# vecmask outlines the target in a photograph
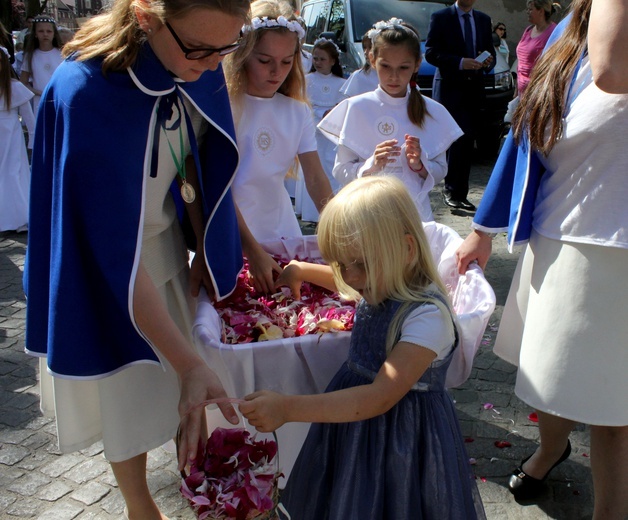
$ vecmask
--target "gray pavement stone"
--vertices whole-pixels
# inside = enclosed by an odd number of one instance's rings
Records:
[[[110,487],[101,485],[97,482],[88,482],[88,483],[80,487],[70,495],[70,497],[88,506],[93,504],[99,501],[111,491]]]
[[[56,445],[56,428],[53,418],[42,416],[38,405],[37,360],[24,354],[24,324],[26,303],[22,291],[21,277],[27,234],[0,233],[0,519],[39,518],[45,520],[109,520],[122,518],[124,504],[109,466],[103,457],[101,442],[77,453],[60,454]],[[593,500],[590,470],[588,427],[578,426],[571,436],[573,450],[571,457],[548,477],[546,492],[534,503],[517,503],[506,488],[508,475],[520,461],[534,450],[538,441],[538,426],[527,418],[532,409],[513,395],[516,368],[496,357],[491,350],[518,255],[507,253],[504,237],[494,239],[493,255],[488,263],[486,275],[497,295],[497,307],[485,334],[468,381],[452,391],[464,437],[473,440],[465,445],[470,456],[475,459],[474,471],[489,520],[583,520],[591,517]],[[180,483],[174,454],[160,448],[148,454],[148,478],[149,488],[163,512],[173,519],[192,520],[195,516],[178,491]],[[436,186],[431,195],[436,220],[451,227],[464,237],[468,234],[472,213],[447,208],[442,201],[441,186]],[[472,172],[470,200],[478,204],[492,167],[488,162],[475,165]],[[494,446],[497,440],[509,441],[512,447],[500,449]],[[303,227],[305,234],[313,234],[314,227]],[[484,409],[486,403],[492,403],[493,409]]]

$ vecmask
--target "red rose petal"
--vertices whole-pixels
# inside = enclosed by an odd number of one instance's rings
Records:
[[[510,442],[506,441],[495,441],[494,445],[498,448],[502,449],[504,448],[511,447],[512,445]]]
[[[474,439],[469,437],[468,437],[464,439],[465,444],[466,443],[470,443],[474,442]]]
[[[532,422],[538,423],[538,416],[536,412],[533,412],[529,414],[528,419]]]

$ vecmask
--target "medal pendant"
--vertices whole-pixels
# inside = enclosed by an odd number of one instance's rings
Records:
[[[185,182],[181,186],[180,190],[182,198],[186,203],[190,204],[194,201],[196,196],[194,188],[189,183]]]

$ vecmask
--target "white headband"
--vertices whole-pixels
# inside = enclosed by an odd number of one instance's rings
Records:
[[[276,19],[265,17],[261,18],[257,17],[253,18],[250,25],[245,25],[242,29],[245,33],[252,30],[254,31],[263,28],[273,28],[282,27],[287,28],[290,32],[295,32],[300,40],[305,36],[305,31],[298,21],[295,20],[291,21],[284,16],[280,16]]]
[[[314,47],[315,47],[319,44],[327,43],[331,43],[335,48],[338,54],[342,53],[341,52],[341,51],[337,44],[332,40],[322,37],[320,37],[314,41]]]
[[[403,20],[398,18],[393,18],[387,21],[379,21],[374,24],[372,29],[368,31],[367,35],[373,40],[378,35],[383,31],[392,29],[403,30],[407,29],[402,24]]]
[[[8,48],[6,48],[2,46],[0,46],[0,51],[4,52],[7,56],[8,57],[9,57],[9,53],[7,49]]]

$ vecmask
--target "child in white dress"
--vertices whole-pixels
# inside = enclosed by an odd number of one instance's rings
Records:
[[[372,68],[369,57],[372,46],[371,34],[373,30],[371,29],[362,37],[362,43],[365,61],[363,66],[352,73],[342,86],[340,90],[341,94],[345,97],[350,97],[375,90],[378,85],[378,79],[376,71]]]
[[[33,94],[17,80],[13,76],[8,52],[4,47],[0,47],[0,134],[2,138],[0,142],[0,231],[26,231],[28,223],[28,202],[30,182],[30,171],[22,126],[18,117],[21,116],[29,134],[29,148],[32,148],[32,138],[34,131],[34,118],[30,103]]]
[[[33,110],[36,117],[42,92],[56,69],[63,60],[61,53],[61,40],[57,28],[55,20],[47,16],[39,16],[33,20],[32,37],[27,39],[24,51],[24,57],[20,74],[20,81],[32,91],[35,95],[33,102]]]
[[[313,53],[313,69],[305,78],[309,100],[312,106],[313,123],[318,124],[327,113],[338,103],[343,99],[340,89],[344,83],[342,68],[339,61],[339,50],[335,43],[324,38],[319,38],[314,42]],[[335,145],[317,130],[316,139],[318,154],[333,191],[337,192],[340,186],[333,176],[333,168],[336,154]],[[305,189],[305,184],[300,176],[297,186],[297,214],[300,206],[301,219],[305,221],[317,222],[319,218],[319,213]]]
[[[378,22],[375,27],[370,58],[379,78],[379,87],[374,91],[344,100],[323,119],[318,127],[328,138],[338,145],[333,174],[342,186],[359,177],[376,174],[394,175],[402,180],[412,196],[424,222],[435,220],[429,202],[429,192],[447,173],[446,151],[463,133],[447,110],[437,102],[422,96],[416,85],[416,76],[421,60],[420,40],[415,29],[398,19],[394,18],[386,22]]]
[[[303,30],[289,4],[281,0],[259,0],[251,4],[252,24],[246,27],[244,34],[245,43],[226,60],[226,76],[233,109],[241,161],[231,190],[240,213],[239,223],[243,249],[250,265],[250,270],[257,288],[264,291],[273,291],[273,271],[280,271],[279,267],[261,247],[259,242],[288,237],[301,236],[301,231],[289,195],[284,185],[285,176],[295,167],[297,157],[302,168],[308,192],[319,211],[333,194],[316,150],[315,129],[306,96],[304,74],[302,69],[300,40]]]

